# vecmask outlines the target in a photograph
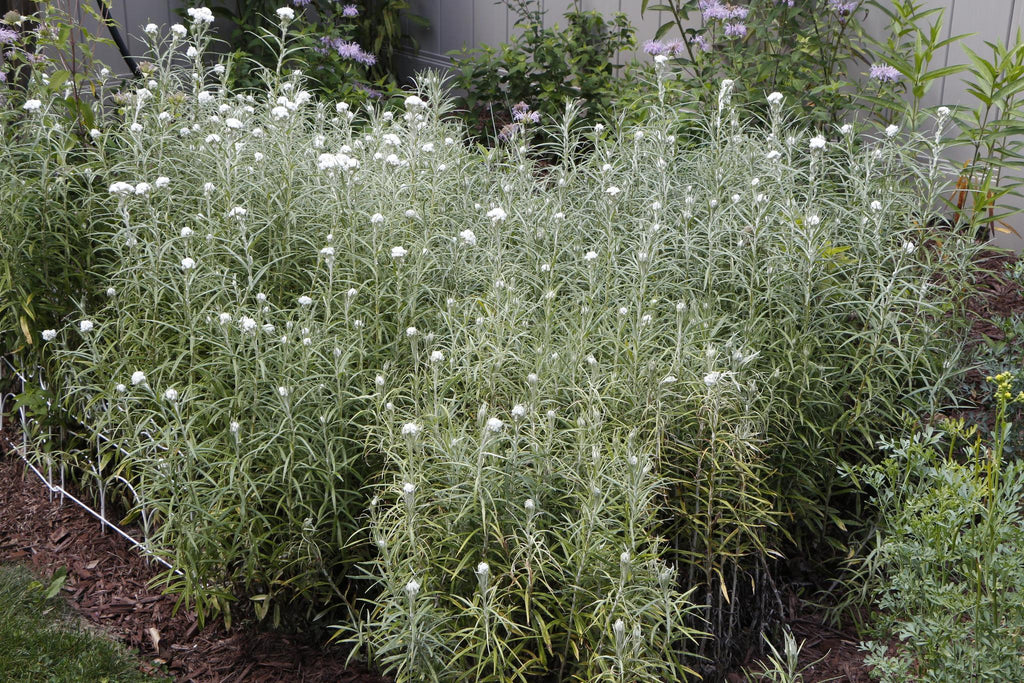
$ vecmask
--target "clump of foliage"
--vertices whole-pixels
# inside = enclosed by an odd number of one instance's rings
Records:
[[[615,13],[609,21],[598,11],[583,11],[576,2],[564,13],[565,25],[544,26],[544,13],[537,0],[505,0],[506,6],[516,14],[515,33],[509,42],[497,47],[482,45],[453,53],[456,69],[453,83],[467,93],[457,100],[458,107],[465,112],[472,130],[487,139],[508,138],[522,122],[523,107],[537,120],[549,124],[561,119],[568,101],[583,102],[582,119],[591,125],[611,116],[620,103],[620,98],[631,90],[630,84],[615,78],[619,52],[635,48],[635,33],[625,13]]]
[[[285,63],[286,68],[300,68],[308,73],[311,88],[331,97],[355,101],[365,98],[380,99],[395,89],[395,54],[399,47],[410,40],[403,30],[402,21],[425,25],[426,19],[410,11],[408,0],[378,0],[370,2],[358,0],[296,0],[290,3],[296,18],[289,28],[302,57]],[[274,67],[279,55],[273,43],[266,40],[264,26],[283,4],[282,0],[221,0],[220,5],[213,8],[213,12],[231,22],[233,27],[229,43],[233,47],[234,67],[230,83],[233,88],[248,89],[261,87],[261,69]]]
[[[1024,522],[1020,503],[1024,492],[1024,469],[1019,461],[1006,461],[1003,448],[1011,427],[1006,419],[1008,405],[1024,401],[1024,392],[1015,396],[1010,392],[1014,377],[1008,372],[989,379],[996,385],[996,428],[991,441],[984,441],[960,422],[946,425],[948,444],[940,432],[928,431],[890,446],[891,456],[865,472],[865,483],[877,492],[874,501],[880,516],[878,544],[868,562],[878,579],[874,597],[879,611],[874,625],[880,635],[898,637],[894,652],[886,640],[865,643],[866,663],[874,666],[873,675],[881,681],[1004,681],[1024,679],[1024,666],[1020,645],[1024,636],[1024,607],[1019,592],[1024,580]]]
[[[800,0],[751,0],[732,2],[717,0],[670,0],[660,3],[643,0],[640,7],[643,12],[663,11],[669,18],[643,47],[648,54],[668,56],[683,63],[686,87],[706,101],[712,101],[716,94],[716,82],[722,78],[733,78],[743,83],[751,102],[757,102],[763,93],[780,90],[814,123],[840,123],[856,101],[856,81],[848,73],[848,64],[857,63],[870,64],[866,38],[861,23],[870,2],[863,0]],[[674,32],[675,39],[662,40]]]
[[[91,247],[83,232],[93,207],[95,168],[82,151],[90,146],[90,135],[103,98],[109,93],[105,67],[93,58],[93,48],[104,41],[92,36],[55,3],[40,2],[40,12],[31,18],[10,11],[0,21],[0,201],[4,207],[3,227],[0,231],[0,352],[37,348],[41,329],[53,327],[74,307],[74,301],[84,294],[90,281]],[[37,117],[46,102],[48,126],[24,125]]]
[[[673,680],[726,663],[781,602],[772,584],[776,561],[785,550],[839,545],[838,465],[874,457],[873,438],[944,402],[958,349],[959,307],[969,284],[974,243],[937,223],[934,202],[943,190],[944,111],[930,133],[848,126],[817,134],[790,121],[782,93],[768,95],[762,119],[733,104],[736,83],[722,81],[712,107],[696,114],[673,99],[669,60],[656,61],[641,122],[587,126],[575,105],[540,132],[558,161],[539,163],[528,128],[489,151],[472,148],[436,76],[425,76],[400,113],[319,100],[280,56],[262,75],[263,89],[239,94],[226,87],[227,67],[207,63],[209,14],[197,10],[191,25],[154,38],[149,80],[127,86],[82,153],[96,173],[85,230],[96,252],[93,283],[79,310],[43,332],[60,377],[59,407],[107,435],[94,453],[43,454],[78,470],[93,487],[123,495],[151,550],[177,567],[165,583],[204,614],[230,615],[233,601],[245,600],[270,619],[292,604],[339,621],[339,635],[402,681],[434,671],[439,679]],[[33,92],[40,106],[12,121],[14,140],[47,134],[49,152],[69,144],[69,130],[52,126],[58,104]],[[283,12],[275,35],[279,56],[290,51],[290,13]]]
[[[0,565],[0,649],[0,668],[6,680],[13,683],[45,680],[57,683],[75,683],[81,681],[109,681],[113,683],[143,682],[157,680],[140,672],[136,661],[123,649],[110,640],[82,628],[69,615],[58,594],[64,582],[65,572],[61,570],[45,584],[39,581],[25,568]]]

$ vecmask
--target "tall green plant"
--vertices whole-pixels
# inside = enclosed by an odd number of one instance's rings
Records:
[[[930,431],[891,447],[892,455],[884,462],[866,471],[866,483],[876,491],[875,501],[880,514],[878,544],[868,562],[879,578],[874,595],[879,609],[875,625],[879,633],[898,637],[894,653],[887,641],[865,643],[866,662],[875,667],[872,675],[883,681],[1003,681],[1024,679],[1020,647],[1024,632],[1024,608],[1018,592],[1024,577],[1024,523],[1020,503],[1024,490],[1024,470],[1019,462],[1004,460],[1003,448],[1010,430],[1006,410],[1011,403],[1024,401],[1024,395],[1011,395],[1012,374],[1005,372],[993,378],[998,405],[992,443],[985,443],[971,430],[965,431],[962,424],[948,426],[948,444],[942,442],[942,434]]]

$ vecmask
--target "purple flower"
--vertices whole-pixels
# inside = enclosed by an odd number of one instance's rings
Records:
[[[736,6],[729,4],[723,4],[718,0],[700,0],[698,5],[702,12],[703,17],[705,21],[716,20],[720,20],[745,19],[748,15],[749,9],[745,7]]]
[[[724,30],[725,36],[731,38],[744,38],[747,34],[747,28],[745,24],[738,22],[732,22],[725,25]]]
[[[705,52],[709,52],[713,49],[711,45],[706,39],[703,35],[698,35],[694,37],[692,42],[700,51]]]
[[[859,0],[829,0],[829,5],[832,10],[843,17],[850,15],[855,11],[860,3]]]
[[[659,41],[653,40],[646,41],[643,46],[643,51],[648,54],[653,56],[665,54],[668,51],[666,45]]]
[[[4,27],[0,27],[0,44],[9,44],[14,42],[18,39],[19,35],[17,31]]]
[[[357,7],[353,4],[345,4],[342,9],[342,14],[344,17],[353,18],[358,16],[359,12]]]
[[[531,111],[530,106],[524,102],[520,102],[513,106],[512,111],[513,121],[520,122],[527,120],[533,123],[540,123],[540,116],[539,112]]]
[[[311,0],[292,0],[292,4],[297,7],[303,7],[308,6],[311,2]]]
[[[511,123],[504,125],[497,137],[501,140],[506,141],[513,138],[521,129],[521,124],[517,123]]]
[[[881,64],[873,64],[870,68],[870,77],[881,82],[895,82],[899,80],[901,76],[898,70],[894,66],[883,63]]]

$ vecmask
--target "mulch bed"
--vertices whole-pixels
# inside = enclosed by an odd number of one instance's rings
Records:
[[[140,653],[140,669],[153,673],[169,673],[180,683],[290,682],[319,683],[385,683],[390,680],[345,666],[345,653],[340,647],[324,647],[321,643],[282,633],[261,631],[246,623],[227,632],[220,621],[209,621],[201,629],[193,612],[183,609],[174,614],[175,600],[148,586],[163,567],[147,561],[123,539],[112,532],[103,533],[97,520],[73,503],[50,493],[13,453],[11,433],[0,435],[0,519],[0,562],[27,564],[44,577],[65,566],[68,574],[63,591],[69,605],[85,619]]]
[[[390,680],[345,665],[345,651],[297,636],[260,630],[248,623],[227,632],[219,620],[200,628],[194,613],[183,609],[174,614],[174,599],[148,587],[161,568],[146,561],[121,538],[110,532],[104,534],[97,521],[75,505],[51,495],[11,452],[12,434],[0,434],[0,563],[25,562],[44,575],[66,566],[69,571],[64,590],[68,601],[85,619],[140,652],[142,670],[172,674],[178,682],[215,683],[288,681],[350,683],[386,683]],[[841,681],[864,683],[870,680],[854,628],[836,630],[826,625],[822,616],[793,600],[789,625],[802,647],[801,658],[806,682]],[[1003,332],[990,321],[994,316],[1024,315],[1024,297],[1019,286],[1002,273],[1018,259],[1003,251],[986,251],[978,263],[986,270],[978,277],[978,293],[968,304],[971,326],[969,346],[980,344],[984,338],[1003,339]],[[974,372],[966,381],[984,391],[984,377]],[[729,681],[743,679],[738,673],[728,677]]]

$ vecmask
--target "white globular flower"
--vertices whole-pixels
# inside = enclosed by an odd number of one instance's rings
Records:
[[[411,599],[416,597],[420,590],[421,586],[420,582],[413,579],[406,583],[405,590],[407,596]]]
[[[885,129],[886,136],[890,138],[895,137],[898,133],[900,129],[898,125],[892,124]]]
[[[870,208],[874,211],[881,211],[883,207],[881,202],[877,200],[873,200],[870,204]]]
[[[183,37],[187,34],[187,30],[185,26],[179,23],[175,23],[170,27],[171,33],[175,36],[179,37]]]
[[[238,421],[232,420],[229,425],[229,430],[231,434],[237,435],[240,430],[240,425]]]
[[[499,207],[495,207],[488,211],[486,215],[494,223],[498,222],[503,221],[507,218],[507,214],[503,208]]]
[[[214,21],[214,16],[211,10],[205,7],[196,7],[187,9],[188,16],[189,15],[195,23],[204,23],[209,24]]]
[[[297,300],[298,304],[302,306],[310,306],[313,302],[312,298],[306,295],[301,295]]]
[[[176,401],[178,398],[178,392],[173,388],[169,388],[165,390],[163,395],[166,400],[172,402]]]
[[[375,382],[375,386],[379,388],[383,388],[385,384],[385,378],[381,375],[377,374],[374,381]]]
[[[226,127],[233,130],[242,129],[243,125],[242,121],[238,119],[233,117],[228,117],[224,122]]]
[[[181,260],[181,268],[184,270],[193,270],[196,266],[196,262],[190,257],[186,257]]]
[[[618,187],[613,185],[608,187],[605,191],[605,193],[611,196],[614,196],[620,193],[622,191]]]
[[[189,46],[186,51],[186,56],[191,59],[198,57],[199,53],[198,49],[194,46]]]
[[[120,181],[111,184],[108,190],[110,194],[120,196],[131,194],[135,193],[135,187],[129,183]]]
[[[220,324],[225,325],[229,324],[232,320],[231,314],[226,312],[221,312],[218,317]]]
[[[490,569],[488,563],[484,562],[480,562],[477,566],[475,571],[479,577],[484,578],[488,576]]]
[[[87,319],[80,321],[79,328],[82,333],[88,333],[94,329],[94,323],[90,320]]]
[[[668,56],[661,54],[654,56],[654,62],[660,66],[666,64],[668,60]]]
[[[116,289],[113,287],[108,287],[106,291],[106,295],[111,298],[112,298],[117,295],[116,294]]]
[[[206,144],[214,144],[218,143],[222,140],[220,136],[216,134],[209,134],[205,139]]]
[[[815,226],[819,225],[821,221],[820,217],[817,215],[812,215],[807,217],[807,221],[808,225]]]
[[[283,398],[288,397],[289,393],[289,389],[284,386],[279,386],[277,389],[278,394]]]
[[[503,421],[496,417],[491,417],[486,421],[485,425],[485,429],[490,432],[495,433],[500,433],[504,425]]]
[[[521,404],[517,404],[512,408],[511,412],[511,416],[516,420],[520,420],[526,416],[526,408]]]
[[[194,230],[190,227],[186,226],[181,228],[180,233],[181,238],[187,238],[194,234]]]
[[[416,423],[412,422],[408,422],[403,425],[401,429],[402,436],[417,437],[421,433],[422,429],[420,425]]]
[[[712,371],[704,375],[703,379],[705,386],[711,387],[715,385],[720,381],[723,376],[721,372],[716,371]]]
[[[243,331],[251,333],[255,331],[257,327],[257,322],[253,318],[246,316],[242,316],[240,319],[240,326]]]
[[[47,329],[42,331],[41,336],[44,341],[51,341],[56,338],[57,334],[56,330],[52,329]]]
[[[371,224],[382,224],[385,220],[383,215],[380,213],[374,213],[370,219]]]
[[[141,182],[136,185],[135,190],[135,194],[141,196],[145,196],[151,191],[152,187],[149,183],[145,182]]]
[[[40,110],[42,103],[39,99],[27,99],[22,106],[25,111],[35,112]]]
[[[583,259],[588,262],[595,261],[598,257],[597,252],[593,250],[589,250],[584,254]]]
[[[435,363],[444,361],[445,356],[443,352],[439,350],[434,350],[430,355],[430,361]]]
[[[335,252],[334,247],[330,246],[326,246],[320,250],[320,254],[324,259],[329,261],[333,261],[335,257]]]
[[[405,257],[408,253],[407,249],[401,246],[396,246],[391,249],[390,254],[392,258],[397,260]]]
[[[905,253],[909,254],[913,254],[916,250],[917,246],[914,242],[910,241],[905,241],[902,248]]]
[[[283,120],[289,116],[289,112],[287,108],[283,106],[276,106],[270,110],[271,116],[276,120]]]
[[[783,103],[784,97],[781,93],[776,91],[771,93],[767,96],[767,100],[770,105],[779,105]]]
[[[202,105],[212,102],[214,98],[213,94],[207,91],[202,91],[198,93],[197,98],[198,103]],[[189,56],[196,56],[193,54]],[[191,51],[193,48],[190,48]]]
[[[844,135],[849,135],[853,130],[852,124],[845,124],[840,128],[840,132]]]
[[[813,150],[819,150],[824,149],[826,145],[826,141],[824,137],[820,136],[813,136],[810,141],[810,148]]]
[[[426,107],[426,103],[419,97],[415,95],[411,95],[405,99],[404,103],[407,110],[413,110],[417,108],[421,108]]]
[[[403,495],[410,496],[415,493],[416,487],[413,483],[409,482],[405,482],[403,485]]]
[[[276,14],[278,18],[284,21],[290,21],[295,19],[295,13],[293,9],[289,7],[282,7],[276,10]]]
[[[532,498],[528,498],[524,503],[524,507],[527,511],[532,513],[536,509],[535,502]]]
[[[158,30],[158,26],[154,23],[148,23],[144,28],[144,32],[151,35],[155,35]]]
[[[119,393],[123,393],[127,391],[127,386],[122,383],[117,383],[115,386],[115,390]]]
[[[239,206],[235,206],[226,214],[228,218],[234,218],[240,220],[247,214],[247,209],[243,207]]]
[[[406,336],[411,338],[417,336],[418,332],[417,328],[413,326],[409,326],[406,330]]]
[[[677,378],[673,375],[669,374],[661,380],[659,384],[662,385],[672,384],[676,382]]]
[[[146,382],[146,376],[143,371],[138,370],[132,373],[131,380],[131,384],[134,386],[144,385]]]
[[[170,179],[165,176],[159,176],[154,183],[155,187],[162,189],[166,189],[170,184]]]

